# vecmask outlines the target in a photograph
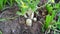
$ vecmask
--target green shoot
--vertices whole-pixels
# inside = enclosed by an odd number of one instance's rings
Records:
[[[2,31],[0,31],[0,34],[2,34]]]
[[[13,0],[10,0],[10,6],[14,5],[13,4]]]
[[[46,8],[48,12],[48,13],[52,12],[53,6],[52,8],[51,4],[47,4],[46,7]]]
[[[4,0],[0,0],[0,10],[3,8],[3,4]]]
[[[14,0],[16,1],[18,5],[21,10],[20,14],[21,12],[23,15],[28,11],[29,11],[30,8],[33,12],[34,11],[36,10],[36,7],[39,2],[39,0]]]
[[[45,23],[44,28],[47,29],[48,28],[52,20],[52,16],[48,15],[47,14]]]

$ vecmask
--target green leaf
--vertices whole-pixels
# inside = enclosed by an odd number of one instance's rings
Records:
[[[56,11],[54,9],[52,12],[52,20],[56,15]]]
[[[53,6],[52,8],[51,4],[47,4],[46,7],[46,8],[49,14],[53,9]]]
[[[46,17],[45,29],[49,27],[47,26],[49,26],[51,21],[52,21],[52,16],[48,15]]]
[[[21,15],[23,14],[19,11],[17,11],[16,14]]]
[[[3,1],[5,0],[0,0],[0,11],[3,7]]]
[[[4,5],[6,5],[7,1],[8,0],[4,0]]]
[[[0,31],[0,34],[2,34],[2,31]]]
[[[13,0],[10,0],[10,6],[14,5],[13,4]]]
[[[24,15],[28,9],[26,8],[21,8],[21,13]]]
[[[56,22],[57,24],[57,28],[60,29],[60,22]]]
[[[56,3],[54,7],[56,8],[60,8],[60,4],[58,3]]]
[[[29,10],[31,7],[32,11],[35,11],[36,9],[37,4],[41,1],[39,0],[14,0],[16,1],[18,5],[21,10],[21,13],[24,14],[28,11],[26,10]]]
[[[0,21],[5,21],[7,19],[1,18],[0,17]]]

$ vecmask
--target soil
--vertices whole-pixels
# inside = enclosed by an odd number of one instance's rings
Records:
[[[46,13],[44,11],[47,11],[46,10],[42,8],[41,10],[40,9],[38,10],[39,11],[39,14],[37,14],[35,13],[34,17],[36,17],[37,18],[37,21],[33,21],[33,25],[31,27],[30,26],[28,26],[25,24],[26,18],[24,16],[19,16],[16,14],[16,12],[18,10],[17,7],[13,7],[13,8],[5,9],[5,10],[3,10],[3,12],[1,12],[1,14],[0,14],[0,18],[11,18],[16,16],[18,16],[18,17],[14,18],[14,19],[9,19],[10,20],[0,21],[0,29],[3,32],[3,34],[44,34],[42,33],[42,24],[40,24],[44,22],[45,19],[45,16],[47,12]],[[42,10],[45,10],[42,12]],[[44,13],[44,14],[43,14]]]
[[[13,6],[15,7],[5,9],[1,12],[0,10],[0,18],[11,18],[15,17],[17,18],[2,21],[0,21],[0,30],[1,30],[3,34],[44,34],[42,31],[42,25],[45,21],[45,18],[48,13],[46,10],[46,8],[44,7],[40,9],[38,9],[38,14],[34,13],[34,17],[38,18],[37,19],[37,21],[33,21],[33,23],[31,27],[26,25],[26,22],[25,22],[27,18],[26,18],[23,16],[19,16],[16,14],[16,10],[17,12],[19,10],[17,6]],[[40,4],[37,6],[40,6],[44,4],[44,3]],[[45,1],[41,1],[41,2],[45,2],[46,4],[46,0]],[[17,15],[18,17],[16,17]],[[56,19],[56,18],[55,17],[55,19]],[[52,33],[51,32],[51,34],[52,34]]]

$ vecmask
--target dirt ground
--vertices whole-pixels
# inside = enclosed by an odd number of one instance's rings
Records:
[[[38,18],[37,19],[37,21],[33,21],[33,25],[31,27],[27,26],[25,21],[27,20],[25,19],[28,19],[23,16],[21,16],[16,15],[16,11],[19,9],[16,7],[11,7],[13,8],[9,8],[2,11],[4,12],[1,12],[0,17],[1,18],[11,18],[15,17],[17,18],[2,21],[0,21],[0,29],[3,33],[4,34],[43,34],[41,30],[42,30],[42,24],[40,23],[43,23],[45,19],[45,17],[47,14],[46,10],[44,9],[46,8],[38,9],[38,12],[39,10],[38,14],[34,13],[34,17]],[[17,17],[15,16],[19,16]],[[43,11],[43,12],[42,13],[42,11]]]
[[[1,30],[3,34],[44,34],[42,31],[42,23],[44,23],[45,19],[45,18],[48,13],[45,8],[46,7],[44,7],[40,9],[38,9],[38,14],[34,13],[34,17],[38,18],[37,19],[37,21],[33,21],[33,22],[31,27],[26,25],[26,19],[28,19],[23,16],[18,16],[16,13],[16,11],[20,10],[18,8],[18,7],[15,6],[11,8],[4,9],[2,13],[0,10],[0,18],[11,18],[15,17],[17,18],[12,19],[8,19],[3,21],[0,21],[0,30]],[[41,0],[41,2],[38,6],[40,6],[44,4],[45,2],[46,3],[46,1],[44,1]],[[42,2],[43,2],[44,2],[43,4]],[[16,17],[17,15],[18,17]],[[52,34],[51,32],[50,34]],[[55,20],[56,20],[56,19],[55,18]]]

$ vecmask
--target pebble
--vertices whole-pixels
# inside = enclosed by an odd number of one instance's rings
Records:
[[[30,19],[26,19],[26,25],[28,26],[32,26],[32,20]]]
[[[37,21],[37,18],[33,18],[34,21]]]

